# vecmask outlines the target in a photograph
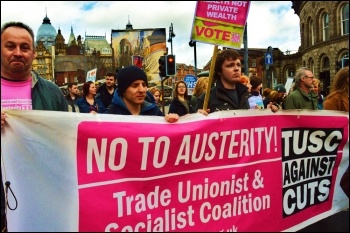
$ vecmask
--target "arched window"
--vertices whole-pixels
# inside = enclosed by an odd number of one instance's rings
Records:
[[[343,51],[345,52],[342,52],[339,58],[341,67],[342,68],[349,65],[349,55],[348,51]]]
[[[330,62],[328,57],[324,57],[322,60],[322,69],[323,71],[328,70],[330,70]]]
[[[314,45],[314,32],[313,23],[312,19],[309,23],[309,45]]]
[[[287,79],[289,77],[294,77],[295,72],[294,68],[290,67],[288,67],[286,71],[286,75]]]
[[[329,39],[329,15],[326,13],[324,13],[322,17],[322,21],[323,33],[323,41],[325,41]]]
[[[314,62],[312,58],[310,58],[309,63],[309,69],[314,73],[315,73],[315,69]]]
[[[341,19],[342,23],[342,35],[349,34],[349,3],[347,3],[342,9]]]

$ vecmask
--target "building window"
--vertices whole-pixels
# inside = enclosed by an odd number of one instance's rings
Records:
[[[256,68],[256,64],[257,60],[256,59],[252,59],[252,67],[255,68]]]
[[[327,13],[324,13],[322,19],[323,35],[323,41],[325,41],[329,39],[329,17]]]
[[[341,17],[342,23],[342,35],[349,34],[349,3],[347,3],[342,9],[342,13]]]
[[[315,72],[315,68],[313,59],[311,58],[309,62],[309,68],[314,74]]]
[[[310,21],[309,24],[309,35],[310,45],[314,45],[314,34],[313,21]]]
[[[330,70],[330,62],[328,57],[324,57],[322,61],[322,69],[323,71],[328,70]]]
[[[288,68],[287,71],[287,78],[290,77],[294,77],[295,72],[294,69],[295,68]]]

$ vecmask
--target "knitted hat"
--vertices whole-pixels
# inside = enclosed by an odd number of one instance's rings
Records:
[[[144,71],[140,68],[136,66],[132,65],[133,66],[128,66],[126,67],[121,69],[117,74],[118,89],[118,94],[121,95],[125,92],[128,87],[135,81],[137,80],[141,80],[145,81],[147,86],[148,86],[147,76],[146,75]]]
[[[286,93],[286,88],[281,84],[277,84],[274,88],[275,91]]]

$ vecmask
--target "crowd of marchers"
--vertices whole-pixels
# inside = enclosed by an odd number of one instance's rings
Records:
[[[164,117],[165,122],[173,123],[186,114],[198,113],[206,115],[218,111],[248,109],[258,111],[269,109],[273,112],[293,109],[328,110],[349,111],[349,68],[345,67],[338,71],[334,79],[329,95],[325,97],[320,94],[320,81],[315,77],[310,69],[302,67],[297,70],[295,76],[295,82],[288,92],[284,86],[280,84],[276,85],[272,90],[267,88],[262,90],[262,79],[254,75],[248,77],[242,74],[240,55],[235,49],[226,49],[218,51],[214,68],[213,82],[209,88],[209,77],[199,78],[194,89],[192,97],[188,95],[188,89],[185,81],[179,81],[175,84],[174,97],[166,114],[162,112],[160,103],[161,91],[154,87],[148,89],[148,81],[145,72],[136,66],[128,66],[123,68],[116,73],[106,73],[104,84],[97,88],[94,82],[84,82],[81,94],[76,83],[70,83],[68,87],[69,93],[65,96],[57,85],[43,78],[36,72],[31,69],[33,60],[36,56],[33,30],[27,25],[21,22],[9,22],[2,25],[1,34],[1,131],[6,130],[6,116],[5,109],[15,109],[61,111],[67,111],[79,113],[98,114],[147,115]],[[1,188],[1,229],[6,230],[6,205],[4,188]],[[209,98],[205,97],[209,92]]]

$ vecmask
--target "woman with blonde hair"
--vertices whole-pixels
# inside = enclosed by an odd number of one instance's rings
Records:
[[[160,102],[160,99],[162,95],[161,91],[156,87],[153,87],[149,89],[149,92],[152,93],[153,96],[155,100],[156,105],[159,107],[160,110],[162,107],[162,106]]]
[[[312,82],[313,86],[313,89],[311,90],[313,98],[317,98],[318,108],[318,110],[322,110],[323,108],[324,97],[323,96],[320,92],[321,90],[321,83],[319,79],[318,78],[314,78]]]
[[[191,99],[191,106],[195,107],[196,106],[197,98],[201,95],[206,92],[208,85],[209,81],[209,77],[204,76],[199,78],[198,79],[195,85]],[[193,110],[194,112],[194,109]]]

